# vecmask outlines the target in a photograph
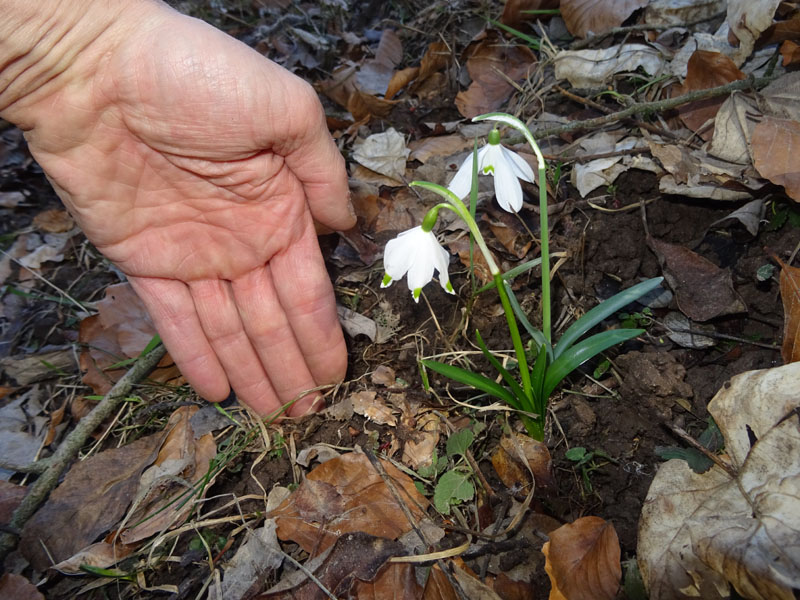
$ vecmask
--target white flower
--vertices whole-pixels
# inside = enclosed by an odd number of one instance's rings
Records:
[[[439,272],[439,281],[443,289],[449,293],[454,293],[448,274],[449,255],[447,251],[441,247],[432,231],[424,231],[421,225],[403,232],[386,244],[384,255],[384,263],[385,275],[380,287],[388,287],[394,279],[399,279],[407,274],[407,282],[414,298],[418,302],[422,287],[431,281],[435,270]]]
[[[522,206],[522,191],[519,179],[533,183],[534,179],[534,174],[532,169],[526,161],[514,152],[501,145],[498,141],[492,144],[494,136],[490,135],[490,142],[478,151],[478,173],[494,175],[495,192],[498,202],[503,209],[509,212],[518,212]],[[469,153],[467,158],[455,174],[448,187],[453,192],[462,200],[469,194],[471,185],[473,158],[473,153]]]

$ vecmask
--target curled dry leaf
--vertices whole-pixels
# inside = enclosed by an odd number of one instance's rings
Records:
[[[800,361],[800,268],[793,267],[783,264],[780,276],[780,288],[782,301],[784,309],[784,322],[783,341],[781,353],[785,363],[790,363]]]
[[[74,221],[67,211],[63,209],[51,209],[39,213],[33,218],[33,223],[36,228],[47,233],[63,233],[71,230],[75,225]]]
[[[800,203],[800,122],[792,120],[780,119],[772,117],[765,117],[753,129],[751,147],[755,166],[759,173],[774,183],[784,187],[787,195],[796,201]]]
[[[732,58],[737,65],[741,65],[751,54],[757,40],[763,32],[767,30],[773,23],[773,17],[781,0],[728,0],[727,23],[730,27],[730,31],[738,41],[738,47],[732,55]]]
[[[330,547],[340,536],[350,532],[362,532],[389,539],[395,539],[410,529],[410,525],[385,483],[365,455],[352,453],[325,462],[310,472],[295,492],[273,512],[278,527],[277,532],[279,539],[296,541],[305,551],[318,553]],[[428,502],[417,490],[411,479],[391,465],[384,462],[384,467],[402,498],[407,499],[407,506],[417,520],[424,516],[419,507],[426,507]]]
[[[356,141],[354,147],[353,158],[360,164],[369,169],[394,180],[399,184],[403,183],[406,167],[406,161],[410,151],[406,147],[405,138],[393,128],[389,128],[387,131],[371,135],[365,139]]]
[[[800,45],[790,40],[787,40],[781,45],[780,50],[783,66],[786,67],[793,66],[800,63]]]
[[[665,600],[699,598],[711,600],[729,597],[732,585],[742,597],[754,600],[793,600],[793,589],[800,587],[800,462],[800,424],[797,382],[800,378],[800,362],[781,367],[744,373],[733,378],[719,391],[709,405],[708,410],[721,430],[728,455],[719,458],[731,465],[727,470],[716,465],[703,474],[696,474],[683,460],[673,459],[662,465],[654,479],[647,496],[640,521],[638,545],[638,560],[651,600]]]
[[[544,443],[536,441],[524,434],[517,433],[512,436],[503,436],[497,449],[491,458],[492,465],[505,486],[510,489],[517,489],[522,488],[526,493],[529,489],[533,479],[538,486],[547,487],[553,485],[552,461],[548,448]]]
[[[543,545],[542,551],[546,558],[545,570],[550,578],[552,587],[549,600],[612,600],[616,597],[621,576],[620,548],[617,534],[612,524],[598,517],[590,516],[580,518],[574,522],[562,526],[549,534],[549,541]]]
[[[680,310],[692,320],[702,322],[720,316],[745,312],[747,307],[733,287],[730,271],[716,266],[709,260],[684,247],[675,245],[648,237],[646,242],[656,255],[662,267],[663,273],[673,291]]]
[[[617,0],[610,2],[603,0],[561,0],[560,7],[562,16],[570,33],[577,37],[584,38],[591,34],[600,34],[620,25],[632,15],[635,11],[648,5],[649,0]]]
[[[45,596],[40,592],[37,587],[21,575],[10,573],[4,573],[0,579],[0,597],[15,600],[45,600]]]

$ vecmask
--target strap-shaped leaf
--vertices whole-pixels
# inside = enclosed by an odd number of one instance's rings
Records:
[[[601,332],[586,339],[566,351],[551,364],[547,371],[543,388],[543,397],[548,398],[557,385],[570,373],[583,363],[612,346],[633,338],[643,333],[644,329],[616,329]]]
[[[505,402],[517,410],[524,410],[519,404],[516,398],[510,391],[493,380],[462,368],[432,360],[421,360],[421,362],[424,366],[455,381],[468,385],[493,396]]]
[[[492,365],[502,376],[504,380],[513,393],[517,398],[521,406],[526,407],[525,410],[534,411],[531,402],[532,399],[527,396],[521,386],[511,374],[488,349],[478,331],[476,329],[476,339],[479,346],[484,355]]]
[[[504,281],[511,281],[519,275],[541,264],[541,257],[536,258],[521,264],[501,274],[501,276]],[[493,289],[496,285],[494,281],[491,281],[474,292],[477,294]]]
[[[555,360],[562,355],[579,339],[596,325],[615,312],[646,294],[659,285],[664,277],[656,277],[635,285],[613,296],[590,310],[568,328],[559,340],[553,350]]]
[[[548,356],[552,361],[552,355],[553,349],[551,345],[545,338],[542,332],[534,327],[529,321],[508,282],[504,282],[508,297],[514,313],[518,320],[523,326],[534,341],[537,347],[546,346]]]
[[[543,394],[544,383],[546,379],[546,374],[549,370],[547,366],[548,358],[543,345],[539,345],[539,351],[537,355],[531,371],[531,380],[532,394],[534,402],[534,412],[538,413],[541,419],[544,414],[548,397]]]

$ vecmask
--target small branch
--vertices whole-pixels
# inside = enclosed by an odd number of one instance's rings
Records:
[[[669,428],[684,441],[700,452],[718,466],[735,479],[737,474],[734,468],[720,457],[710,451],[687,433],[686,431],[679,427],[667,424]]]
[[[621,27],[616,27],[602,33],[590,36],[582,40],[577,41],[570,45],[570,50],[577,50],[585,48],[608,37],[620,34],[626,34],[643,31],[663,31],[675,28],[687,28],[705,22],[714,20],[726,16],[727,12],[723,11],[710,16],[706,16],[684,23],[658,25],[648,24],[643,24]]]
[[[52,456],[48,458],[46,468],[36,481],[30,485],[28,493],[14,512],[9,525],[14,528],[21,530],[27,521],[36,511],[56,486],[61,475],[73,460],[96,428],[112,414],[128,394],[134,385],[144,378],[158,363],[167,351],[163,345],[159,345],[146,355],[140,356],[124,376],[118,380],[107,394],[89,414],[78,422],[75,428],[64,440]],[[16,545],[16,537],[5,532],[0,538],[0,562]]]
[[[623,120],[637,114],[661,112],[696,101],[725,95],[733,91],[761,88],[774,80],[777,76],[756,78],[751,76],[745,79],[735,81],[724,85],[702,90],[695,90],[673,98],[650,102],[636,103],[620,111],[599,117],[580,121],[575,121],[557,126],[537,129],[532,132],[535,138],[539,140],[549,136],[587,129],[597,129],[608,124]],[[512,145],[525,141],[522,136],[508,136],[507,142]]]

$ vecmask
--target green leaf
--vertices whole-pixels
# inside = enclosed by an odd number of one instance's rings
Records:
[[[646,294],[655,288],[663,281],[663,277],[656,277],[635,285],[613,296],[590,310],[568,328],[554,348],[554,358],[557,359],[569,349],[579,339],[596,325],[615,312]]]
[[[502,376],[504,380],[518,400],[521,405],[525,406],[529,404],[531,400],[526,395],[523,389],[513,376],[502,365],[496,357],[490,352],[476,329],[476,339],[479,346],[484,355],[492,365]]]
[[[468,449],[474,439],[474,433],[469,429],[464,429],[454,433],[448,438],[446,445],[446,451],[448,458],[457,455],[465,456]]]
[[[438,481],[434,491],[434,504],[439,512],[446,515],[450,515],[450,507],[455,504],[462,502],[471,500],[474,496],[475,490],[471,482],[468,474],[458,471],[447,471]]]
[[[695,473],[702,474],[709,470],[713,465],[713,461],[702,453],[693,448],[668,447],[656,446],[654,449],[655,454],[664,460],[675,459],[685,460]]]
[[[585,459],[587,455],[586,449],[583,447],[573,447],[566,451],[565,456],[568,460],[579,463]]]
[[[479,374],[455,366],[449,365],[436,361],[427,359],[420,361],[424,366],[455,381],[468,385],[480,391],[484,392],[501,400],[513,407],[519,410],[521,409],[516,398],[509,390],[492,380]]]
[[[633,338],[643,333],[644,329],[617,329],[606,331],[596,334],[574,346],[559,356],[550,366],[547,370],[542,394],[546,400],[558,384],[570,373],[586,361],[607,349],[613,346]]]
[[[547,354],[543,350],[543,346],[540,346],[538,353],[531,372],[531,385],[534,404],[534,412],[538,413],[539,419],[543,421],[548,396],[543,394],[543,390],[546,379],[546,373],[550,372],[547,365],[548,359]]]
[[[540,48],[541,41],[538,39],[530,36],[520,31],[490,18],[490,23],[495,26],[506,31],[512,35],[517,37],[526,42],[532,48],[536,50]]]

